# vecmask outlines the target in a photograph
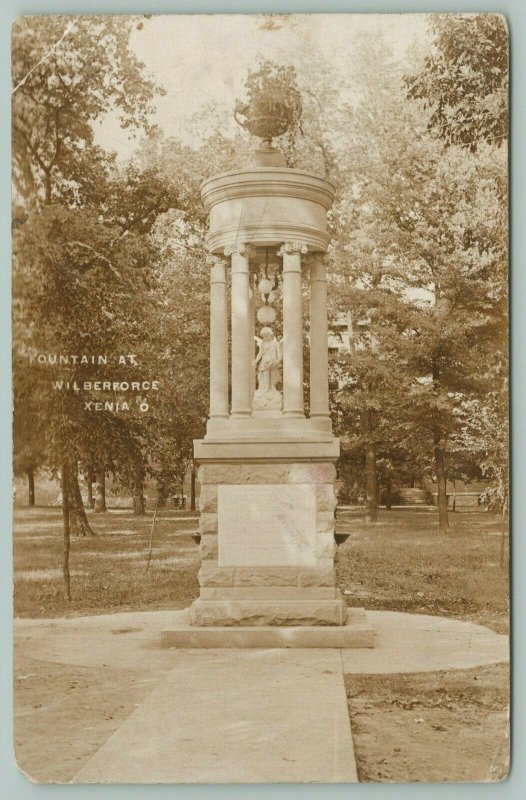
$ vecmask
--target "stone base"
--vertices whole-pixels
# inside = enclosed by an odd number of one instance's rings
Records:
[[[222,599],[206,599],[200,598],[194,602],[190,608],[190,621],[193,626],[243,626],[248,627],[257,626],[298,626],[343,625],[346,617],[346,607],[342,598],[328,599],[283,599],[274,599],[262,600],[246,599],[242,600]]]
[[[334,455],[338,450],[337,440],[330,443],[280,442],[281,452],[271,461],[260,448],[276,448],[275,443],[231,443],[237,450],[225,461],[225,445],[197,442],[211,459],[201,456],[198,477],[201,487],[199,505],[201,514],[199,524],[201,567],[198,574],[201,595],[190,608],[189,623],[197,627],[312,626],[343,626],[345,621],[346,606],[335,582],[334,560],[336,549],[334,537],[335,479]],[[298,460],[297,444],[305,445],[309,461]]]
[[[331,648],[345,649],[350,648],[374,648],[374,632],[363,608],[349,608],[345,625],[305,626],[257,626],[197,627],[190,624],[188,609],[180,612],[174,612],[174,626],[161,632],[161,647],[186,648]]]

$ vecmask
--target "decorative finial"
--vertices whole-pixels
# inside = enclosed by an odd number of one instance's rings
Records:
[[[264,166],[281,165],[285,163],[284,157],[272,144],[272,140],[287,133],[292,141],[301,130],[302,102],[296,79],[296,72],[294,66],[284,66],[268,60],[262,62],[257,71],[249,71],[245,86],[248,100],[243,101],[237,99],[234,114],[237,123],[252,135],[262,139],[264,144],[257,152],[257,160]]]

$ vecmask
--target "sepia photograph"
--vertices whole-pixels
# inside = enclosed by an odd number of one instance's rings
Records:
[[[507,779],[510,766],[509,597],[508,228],[509,34],[505,15],[494,13],[270,14],[18,16],[11,29],[13,501],[13,749],[17,768],[30,782],[69,784],[495,783]]]

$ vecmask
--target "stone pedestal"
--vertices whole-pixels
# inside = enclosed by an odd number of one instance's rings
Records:
[[[258,460],[258,448],[249,443],[237,443],[238,459],[231,451],[228,463],[211,462],[203,455],[208,449],[212,459],[219,444],[204,441],[195,444],[201,463],[199,468],[200,498],[201,568],[199,573],[200,597],[190,608],[190,623],[197,625],[341,625],[345,622],[346,607],[335,585],[334,560],[334,519],[335,497],[333,485],[335,471],[330,455],[334,445],[310,444],[311,457],[320,461],[299,461],[293,448],[281,443],[281,458]]]

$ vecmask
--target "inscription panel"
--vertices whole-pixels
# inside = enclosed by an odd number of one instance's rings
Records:
[[[316,490],[314,484],[253,484],[249,485],[218,485],[218,566],[316,566]]]

